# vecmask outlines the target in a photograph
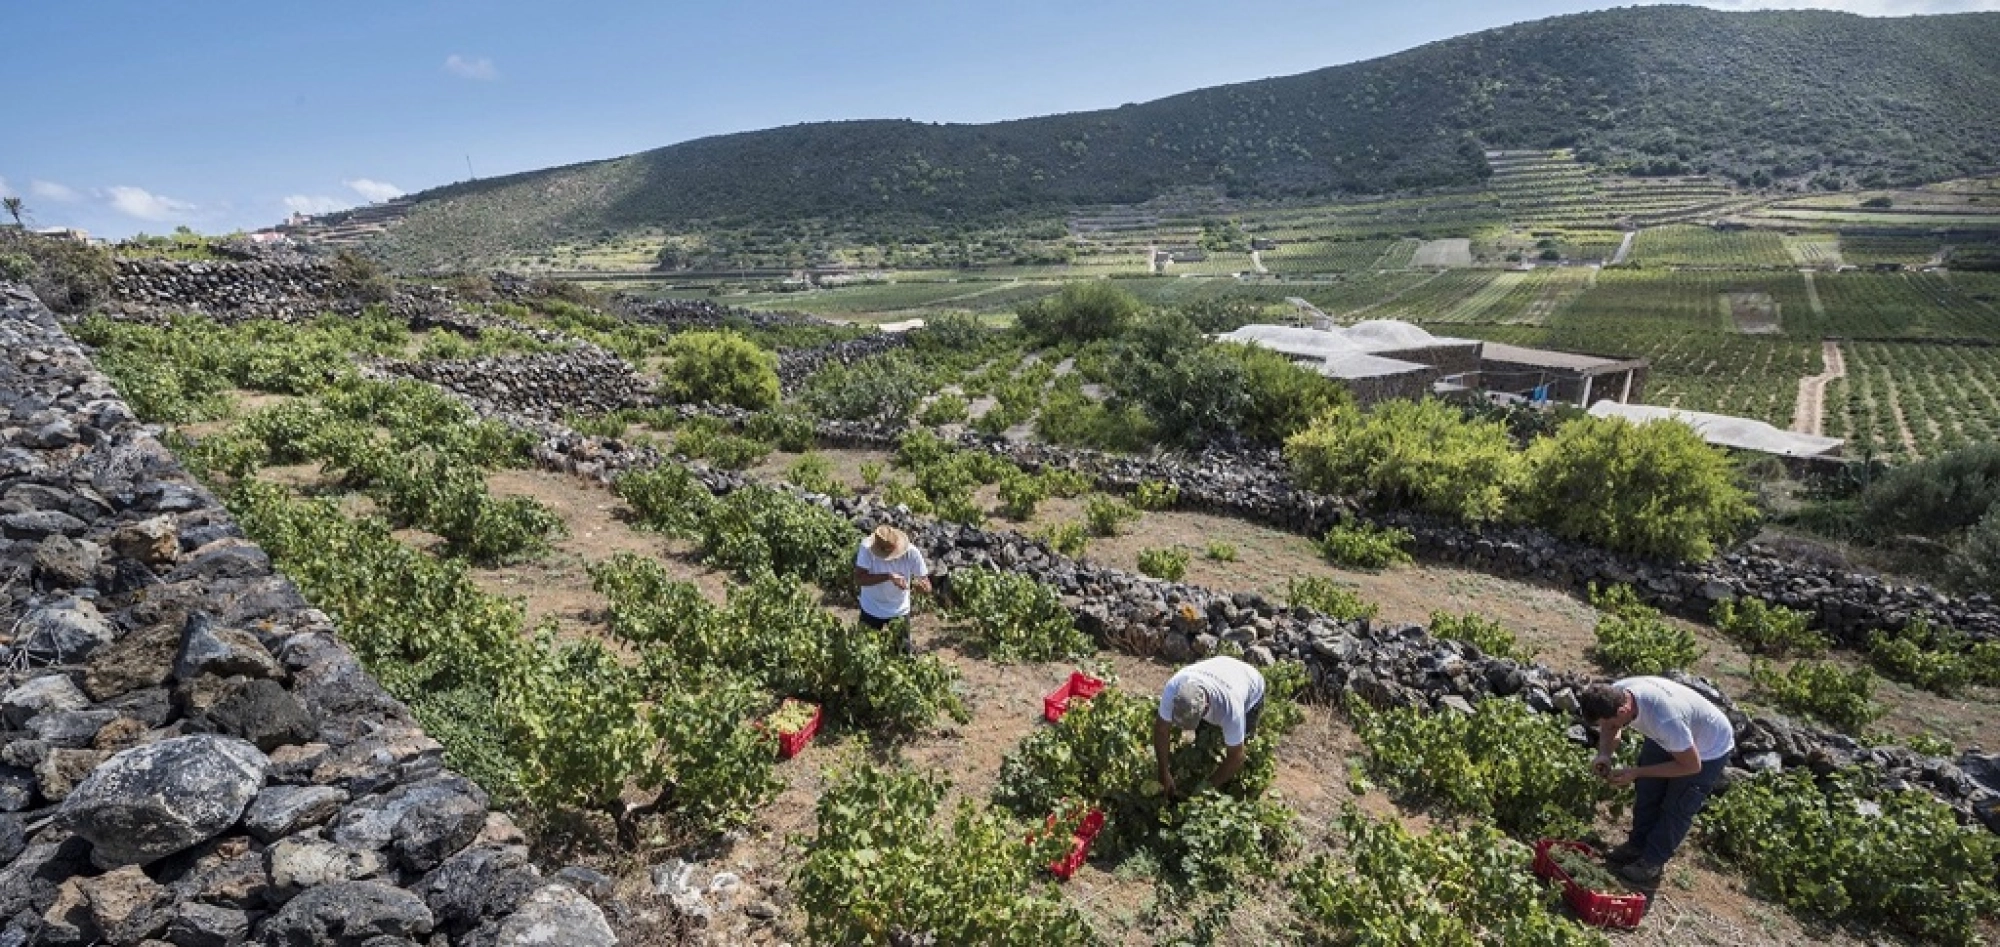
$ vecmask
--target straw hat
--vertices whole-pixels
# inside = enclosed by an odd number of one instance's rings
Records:
[[[1190,681],[1185,681],[1176,690],[1170,709],[1174,725],[1183,730],[1194,730],[1203,719],[1208,705],[1208,695],[1200,686]]]
[[[909,538],[903,531],[891,526],[883,525],[874,530],[868,541],[870,551],[880,559],[891,560],[901,557],[909,548]]]

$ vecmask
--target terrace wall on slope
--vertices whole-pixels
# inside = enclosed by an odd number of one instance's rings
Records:
[[[331,944],[388,947],[543,944],[554,930],[569,944],[615,944],[603,914],[579,888],[594,886],[588,874],[546,879],[528,860],[524,838],[476,785],[444,768],[441,749],[360,666],[325,615],[313,609],[137,419],[38,300],[12,286],[0,285],[0,627],[9,633],[0,643],[0,944]]]

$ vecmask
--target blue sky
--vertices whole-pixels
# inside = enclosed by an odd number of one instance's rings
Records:
[[[121,0],[10,1],[0,16],[0,85],[8,94],[0,151],[0,193],[22,196],[36,226],[78,226],[105,237],[168,232],[180,224],[211,233],[276,224],[292,210],[325,211],[461,180],[468,170],[487,176],[622,155],[709,135],[812,121],[873,117],[973,123],[1117,106],[1218,84],[1311,71],[1503,24],[1612,5],[1568,0],[1418,0],[1373,4],[1272,0],[1246,5],[1157,0],[772,2],[435,2],[363,0],[347,3]],[[2000,0],[1715,0],[1705,5],[1729,9],[1817,6],[1881,16],[2000,9]]]

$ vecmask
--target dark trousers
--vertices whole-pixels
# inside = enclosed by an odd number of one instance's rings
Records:
[[[1641,852],[1639,861],[1651,865],[1665,865],[1686,837],[1698,812],[1721,781],[1727,757],[1705,762],[1698,773],[1672,778],[1641,778],[1635,781],[1635,797],[1632,832],[1626,845]],[[1673,755],[1650,739],[1645,739],[1638,758],[1638,766],[1671,761]]]

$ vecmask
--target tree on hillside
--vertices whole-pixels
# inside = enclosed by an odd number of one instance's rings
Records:
[[[664,350],[670,361],[662,373],[662,380],[673,400],[684,402],[714,402],[754,410],[768,408],[777,404],[780,394],[776,355],[762,349],[735,332],[688,332],[673,336]]]
[[[0,205],[13,219],[16,226],[24,226],[23,219],[25,209],[23,200],[18,196],[10,195],[0,199]]]
[[[1017,314],[1021,327],[1040,340],[1050,344],[1068,341],[1085,341],[1116,336],[1137,319],[1144,309],[1143,303],[1128,293],[1106,281],[1071,283],[1055,296],[1043,298],[1020,309]]]
[[[1678,422],[1661,421],[1638,425],[1616,418],[1582,417],[1566,423],[1552,436],[1538,440],[1527,449],[1519,506],[1528,517],[1561,535],[1620,551],[1655,558],[1702,561],[1713,555],[1717,546],[1732,541],[1757,515],[1723,452],[1703,442],[1691,427]]]

